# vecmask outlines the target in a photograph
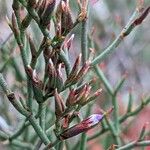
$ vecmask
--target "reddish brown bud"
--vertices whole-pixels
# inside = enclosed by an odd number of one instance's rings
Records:
[[[74,38],[74,34],[73,33],[67,41],[64,41],[64,43],[63,48],[69,50],[73,42]]]
[[[66,85],[72,82],[77,75],[78,71],[79,71],[79,67],[81,62],[81,56],[82,56],[80,53],[76,60],[70,74],[67,79],[65,83],[65,85]]]
[[[85,105],[90,102],[94,100],[102,93],[102,89],[98,89],[93,95],[89,97],[86,101],[81,104],[84,105]]]
[[[66,101],[66,106],[73,106],[71,105],[75,104],[76,100],[76,97],[75,90],[71,90],[68,97]]]
[[[55,110],[56,118],[62,117],[61,116],[61,114],[64,112],[65,108],[64,102],[60,95],[58,93],[56,88],[54,93],[55,101]]]
[[[150,11],[150,6],[143,11],[145,12],[142,12],[140,16],[133,22],[133,25],[136,26],[142,23],[145,18],[146,18]]]
[[[57,77],[56,82],[56,86],[58,90],[58,91],[62,91],[61,90],[63,86],[63,80],[61,70],[62,64],[60,64],[59,63],[58,68],[56,71],[57,76],[56,79]]]
[[[55,67],[51,59],[49,59],[48,69],[48,73],[49,81],[47,85],[48,93],[50,93],[56,88],[59,90],[57,91],[61,91],[61,90],[63,86],[63,81],[62,77],[61,68],[62,64],[59,64],[57,69],[55,69]]]
[[[51,93],[56,87],[56,80],[57,74],[53,63],[51,59],[49,59],[49,62],[47,67],[47,71],[49,79],[46,89],[47,94],[48,93]]]
[[[27,66],[26,69],[26,71],[32,82],[35,99],[36,99],[38,103],[39,102],[43,101],[43,91],[42,93],[43,87],[43,83],[42,82],[38,77],[35,70],[34,70],[29,66]]]
[[[55,6],[56,0],[47,0],[46,3],[46,7],[44,2],[43,4],[42,2],[42,6],[41,7],[45,6],[45,8],[43,14],[41,16],[41,21],[42,25],[47,26],[49,23],[52,16],[52,12],[53,12]]]
[[[77,103],[81,104],[85,102],[87,99],[90,93],[91,87],[92,86],[86,85],[85,86],[82,90],[78,95],[77,99]]]
[[[33,41],[30,36],[28,36],[30,48],[31,53],[32,57],[31,64],[33,64],[37,54],[35,46]]]
[[[59,22],[61,26],[61,35],[65,35],[72,29],[73,23],[70,9],[69,4],[69,0],[62,0],[58,6],[56,13],[57,23]]]
[[[75,78],[77,80],[81,79],[88,71],[90,67],[90,63],[91,62],[87,61],[80,70],[78,74]]]

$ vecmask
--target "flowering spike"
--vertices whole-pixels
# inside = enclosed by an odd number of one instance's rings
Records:
[[[78,124],[73,126],[73,127],[70,128],[66,130],[62,133],[61,133],[60,137],[62,140],[67,139],[71,137],[75,136],[83,132],[85,132],[94,127],[103,119],[104,115],[102,114],[94,114],[92,115]]]

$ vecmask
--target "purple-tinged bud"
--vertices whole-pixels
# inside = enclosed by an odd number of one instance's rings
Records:
[[[47,66],[47,71],[49,80],[46,86],[46,93],[49,94],[53,92],[53,91],[56,87],[56,81],[57,75],[54,64],[53,63],[51,59],[49,59],[49,62]]]
[[[78,72],[81,61],[82,54],[80,53],[75,62],[71,72],[70,75],[75,76],[76,76],[77,72]]]
[[[84,103],[87,99],[90,93],[91,87],[91,85],[90,87],[87,83],[82,90],[80,92],[77,97],[77,100],[76,100],[78,104],[80,104]]]
[[[83,132],[85,132],[94,127],[103,119],[105,115],[103,114],[94,114],[92,115],[78,124],[73,126],[73,127],[70,128],[66,130],[62,133],[60,134],[60,138],[63,140],[70,138],[79,134]]]
[[[37,70],[33,70],[30,66],[27,66],[26,69],[26,71],[28,75],[31,79],[33,81],[34,85],[39,84],[37,85],[41,84],[42,81],[38,78],[36,71]]]
[[[76,75],[76,80],[78,80],[84,76],[88,71],[90,67],[90,64],[92,64],[88,61],[87,61],[80,70],[77,76]]]
[[[69,0],[62,0],[61,3],[62,14],[61,17],[61,28],[62,34],[66,34],[66,32],[69,32],[73,25],[73,22],[70,9],[69,4]]]
[[[94,83],[95,85],[96,79],[97,78],[95,78],[91,79],[88,83],[85,83],[77,88],[75,91],[76,95],[77,94],[82,90],[85,85],[90,85],[91,87]]]
[[[63,48],[69,50],[73,42],[74,38],[74,34],[72,34],[68,40],[64,42]]]
[[[65,109],[65,105],[63,99],[62,98],[58,93],[56,88],[54,92],[55,102],[55,112],[56,118],[62,117],[61,116]]]
[[[32,67],[35,66],[36,55],[37,55],[36,49],[33,41],[30,36],[28,36],[30,48],[31,53],[32,57],[31,64]]]
[[[81,81],[79,80],[83,78],[83,77],[88,71],[90,67],[90,63],[88,60],[78,72],[78,70],[76,66],[76,62],[70,74],[65,83],[65,86],[69,86],[75,84],[79,81]]]
[[[49,23],[52,16],[52,12],[53,12],[55,6],[56,0],[47,0],[46,3],[45,9],[41,17],[41,21],[42,25],[47,26]]]
[[[77,75],[78,73],[81,61],[81,56],[82,56],[80,53],[76,60],[70,74],[69,75],[65,83],[65,85],[67,85],[71,83]]]
[[[70,106],[74,105],[76,101],[76,97],[75,90],[71,90],[66,101],[66,106]]]
[[[43,101],[43,90],[42,92],[43,88],[43,83],[42,82],[38,77],[36,71],[34,70],[29,66],[27,66],[26,69],[26,71],[32,82],[33,88],[34,96],[37,101],[38,102],[39,102]]]
[[[93,95],[86,99],[87,100],[80,104],[85,105],[90,102],[94,100],[102,93],[102,89],[98,89]]]
[[[73,22],[72,18],[69,4],[69,0],[61,0],[60,4],[58,6],[56,13],[56,20],[57,24],[60,23],[61,27],[61,35],[65,35],[71,30],[73,26]]]
[[[56,87],[58,91],[62,91],[61,90],[63,86],[63,80],[61,70],[62,64],[59,64],[57,69],[55,69],[55,67],[51,59],[49,59],[48,69],[48,73],[49,81],[47,85],[47,92],[50,93],[51,93]]]
[[[63,86],[63,81],[61,69],[62,68],[62,64],[61,63],[58,65],[58,69],[56,71],[57,77],[56,82],[56,86],[58,90],[58,91],[62,91],[61,90]]]

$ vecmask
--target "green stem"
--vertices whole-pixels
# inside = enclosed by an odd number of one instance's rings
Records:
[[[132,149],[136,147],[145,147],[150,146],[150,140],[145,140],[147,141],[139,141],[141,142],[134,141],[126,145],[116,149],[117,150],[127,150]]]
[[[101,63],[107,56],[108,58],[108,55],[112,53],[115,49],[121,42],[124,38],[125,36],[123,35],[128,35],[134,28],[135,26],[132,25],[133,20],[136,19],[137,15],[138,17],[139,12],[137,9],[133,14],[129,20],[129,22],[127,24],[116,39],[111,43],[113,44],[111,44],[99,55],[92,61],[91,65],[94,66],[99,63]]]
[[[82,23],[81,39],[81,46],[82,60],[82,64],[85,64],[86,61],[88,56],[88,43],[87,36],[88,38],[87,33],[87,20],[84,20]]]
[[[47,145],[49,142],[49,140],[45,133],[44,133],[42,129],[39,125],[36,119],[32,116],[31,116],[28,118],[35,131],[41,139],[44,144]]]
[[[87,137],[86,133],[82,133],[80,146],[80,150],[86,150],[86,147]]]
[[[40,125],[44,132],[45,132],[45,123],[46,119],[45,121],[46,117],[46,102],[44,103],[39,103],[39,117]]]
[[[49,149],[53,150],[54,148],[53,147],[62,141],[58,139],[56,139],[53,143],[49,143],[43,150],[49,150]]]
[[[24,142],[16,140],[14,140],[9,143],[11,144],[20,148],[20,149],[24,149],[33,150],[33,145],[29,143]]]
[[[94,69],[96,73],[99,78],[103,83],[105,87],[110,95],[113,95],[113,89],[109,82],[102,71],[101,70],[98,66],[97,64],[95,67],[94,65]]]
[[[22,134],[25,128],[25,124],[26,120],[24,121],[23,122],[20,126],[18,130],[12,135],[8,138],[11,140],[15,139]]]
[[[11,145],[16,146],[22,148],[26,148],[30,150],[34,149],[33,148],[33,145],[29,143],[23,142],[19,140],[13,139],[15,140],[10,139],[9,135],[8,135],[5,133],[1,131],[0,132],[0,140],[5,142],[7,144],[13,144]]]
[[[105,117],[106,122],[110,131],[111,131],[112,135],[114,138],[117,145],[120,145],[121,143],[121,142],[116,129],[113,123],[109,120],[107,119],[109,118]]]

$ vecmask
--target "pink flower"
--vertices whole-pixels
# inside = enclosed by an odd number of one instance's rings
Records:
[[[75,136],[83,132],[85,132],[94,127],[103,119],[104,115],[105,114],[94,114],[92,115],[78,124],[74,125],[74,126],[66,130],[62,133],[61,134],[60,136],[62,140]]]

